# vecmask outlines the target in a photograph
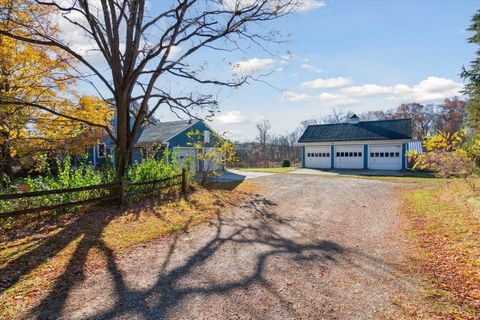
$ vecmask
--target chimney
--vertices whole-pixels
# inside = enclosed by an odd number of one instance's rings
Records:
[[[356,114],[354,114],[350,117],[349,122],[351,124],[358,124],[360,119]]]

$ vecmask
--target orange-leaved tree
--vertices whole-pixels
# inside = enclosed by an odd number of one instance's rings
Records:
[[[82,96],[73,89],[77,79],[70,73],[75,67],[74,60],[66,53],[54,47],[42,46],[32,43],[21,42],[15,39],[0,35],[0,171],[12,175],[14,167],[31,169],[36,167],[45,154],[84,154],[85,146],[97,143],[102,136],[112,115],[107,104],[101,99],[91,96]],[[9,13],[0,22],[0,30],[8,30],[26,34],[32,30],[22,30],[21,24],[11,24],[8,18],[12,17],[26,25],[39,24],[39,28],[53,36],[59,31],[46,7],[30,5],[28,10],[18,10],[25,5],[25,0],[0,0],[0,6]]]

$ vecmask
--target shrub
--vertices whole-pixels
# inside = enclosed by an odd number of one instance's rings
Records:
[[[416,169],[429,170],[433,171],[443,178],[457,177],[462,179],[475,191],[476,187],[474,178],[476,173],[475,156],[476,147],[479,143],[473,142],[467,143],[466,131],[462,130],[451,134],[442,132],[434,136],[426,137],[424,143],[425,153],[421,154],[411,154],[417,158],[415,164],[412,168]]]
[[[114,182],[116,179],[115,169],[110,166],[104,166],[101,170],[95,171],[86,161],[82,161],[77,167],[72,167],[72,158],[68,156],[61,160],[57,158],[56,163],[56,170],[59,174],[53,175],[49,166],[46,167],[44,175],[35,177],[28,177],[13,184],[6,175],[0,174],[0,194],[42,191],[46,190],[67,189],[101,184]],[[170,178],[171,176],[181,174],[181,168],[178,163],[177,151],[170,152],[166,149],[161,160],[156,160],[153,156],[145,160],[130,167],[127,172],[127,182],[140,182]],[[91,190],[33,197],[29,198],[0,201],[0,212],[8,212],[28,208],[32,208],[91,199],[101,197],[109,194],[111,190],[104,189],[102,190]],[[149,185],[132,187],[127,191],[152,189],[157,186]],[[3,221],[4,226],[14,220],[12,217]],[[78,208],[69,208],[68,211],[78,210]],[[170,184],[172,181],[166,181],[165,185]],[[52,211],[53,214],[60,212]],[[66,211],[62,208],[62,212]]]
[[[283,167],[290,167],[291,165],[290,160],[285,159],[284,161],[283,159],[282,166]]]

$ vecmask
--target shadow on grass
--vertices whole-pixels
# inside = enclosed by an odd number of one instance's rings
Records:
[[[76,282],[81,280],[82,269],[89,250],[95,247],[104,252],[111,252],[101,239],[102,232],[113,219],[127,214],[135,219],[144,211],[154,211],[155,207],[184,198],[188,199],[188,195],[184,195],[178,192],[163,194],[157,194],[154,198],[141,200],[137,199],[127,206],[122,208],[116,205],[100,205],[91,207],[80,213],[67,213],[63,215],[55,216],[42,215],[37,223],[25,230],[21,229],[2,236],[2,242],[0,248],[4,250],[19,248],[19,254],[11,253],[7,256],[2,256],[3,264],[0,270],[0,293],[4,292],[19,282],[21,278],[56,256],[73,242],[78,241],[75,251],[66,269],[64,278],[60,278],[54,291],[63,291],[69,288],[60,288],[71,282]],[[25,238],[25,243],[21,242],[13,246],[11,242]],[[107,259],[111,258],[107,254]],[[12,259],[14,255],[18,256]]]

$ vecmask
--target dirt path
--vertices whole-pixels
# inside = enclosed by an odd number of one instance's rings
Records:
[[[221,216],[217,220],[167,241],[158,241],[138,249],[122,259],[111,258],[107,267],[86,275],[84,282],[67,294],[61,293],[42,305],[37,317],[79,319],[90,318],[159,319],[343,319],[399,318],[405,315],[405,308],[410,308],[415,298],[415,287],[401,271],[399,266],[403,262],[399,226],[401,218],[397,212],[399,204],[395,184],[381,181],[286,174],[279,174],[254,180],[263,185],[262,191],[255,199]]]

